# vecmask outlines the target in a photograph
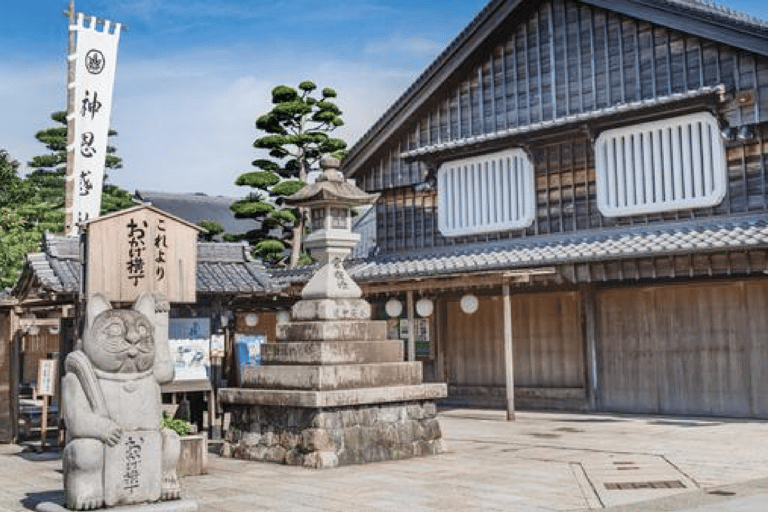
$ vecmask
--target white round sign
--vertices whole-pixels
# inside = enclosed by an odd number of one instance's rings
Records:
[[[422,317],[428,317],[433,313],[434,309],[434,305],[433,301],[427,298],[422,298],[416,302],[415,308],[418,315]]]
[[[460,308],[464,313],[468,314],[472,314],[476,312],[479,306],[479,302],[477,296],[470,294],[468,294],[463,296],[460,300]]]
[[[386,314],[390,317],[398,317],[402,312],[403,307],[401,302],[396,299],[391,299],[386,302],[385,307]]]
[[[290,322],[291,318],[291,315],[289,311],[285,310],[281,310],[276,313],[276,319],[278,324],[282,324]]]
[[[256,326],[258,323],[258,315],[255,313],[249,313],[245,315],[244,321],[247,326],[252,327]]]

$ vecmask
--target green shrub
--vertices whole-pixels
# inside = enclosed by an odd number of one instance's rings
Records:
[[[191,424],[185,420],[169,417],[164,411],[162,421],[162,427],[167,428],[177,433],[178,435],[183,436],[189,434],[191,430]]]

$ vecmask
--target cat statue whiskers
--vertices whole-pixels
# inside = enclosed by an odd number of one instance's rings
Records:
[[[167,334],[167,302],[150,292],[143,292],[130,310],[114,309],[100,293],[93,295],[88,302],[83,336],[76,349],[65,360],[66,374],[62,381],[63,413],[67,428],[67,442],[63,453],[64,483],[67,508],[81,510],[180,498],[180,489],[175,469],[180,450],[180,442],[177,434],[161,427],[161,405],[160,384],[173,380],[173,366],[168,349]]]

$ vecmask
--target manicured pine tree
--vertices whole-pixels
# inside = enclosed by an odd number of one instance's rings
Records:
[[[251,163],[258,170],[241,174],[234,183],[240,186],[247,186],[254,190],[245,198],[234,203],[230,207],[237,218],[251,218],[260,222],[260,227],[237,237],[248,241],[254,248],[254,255],[272,263],[278,263],[284,259],[286,244],[291,246],[290,266],[298,265],[301,253],[301,239],[304,233],[304,213],[292,208],[283,208],[281,198],[293,194],[305,186],[309,172],[316,169],[321,157],[331,154],[338,156],[347,146],[343,140],[330,137],[330,133],[343,124],[340,110],[332,100],[337,94],[332,88],[324,88],[318,97],[314,93],[318,87],[311,81],[302,81],[296,89],[283,85],[275,87],[272,91],[273,108],[256,120],[256,128],[264,134],[255,139],[253,146],[258,149],[265,150],[271,158],[258,158]]]

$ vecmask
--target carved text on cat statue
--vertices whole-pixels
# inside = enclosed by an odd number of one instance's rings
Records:
[[[131,310],[113,309],[107,300],[97,293],[88,301],[85,330],[79,346],[66,359],[66,373],[62,385],[64,416],[67,428],[67,443],[63,453],[64,483],[67,508],[82,510],[179,498],[180,490],[175,469],[181,447],[177,433],[161,428],[161,400],[159,384],[173,380],[173,366],[169,353],[166,335],[159,329],[155,336],[156,300],[152,293],[146,292],[141,294]]]

